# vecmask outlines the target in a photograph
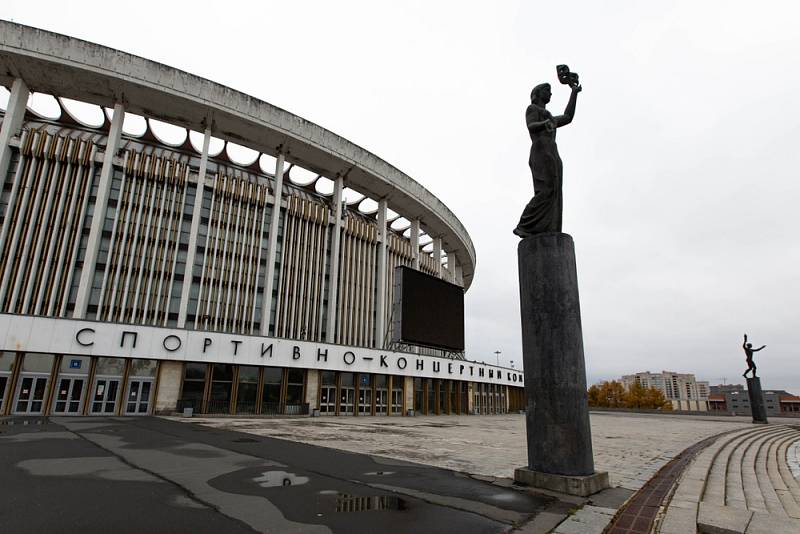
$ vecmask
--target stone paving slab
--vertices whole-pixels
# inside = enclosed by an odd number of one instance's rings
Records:
[[[721,506],[700,502],[697,523],[697,527],[700,532],[709,534],[726,533],[744,533],[753,515],[752,511],[726,506]]]
[[[588,505],[570,516],[557,527],[553,532],[555,534],[601,534],[616,512],[614,508],[607,508]]]

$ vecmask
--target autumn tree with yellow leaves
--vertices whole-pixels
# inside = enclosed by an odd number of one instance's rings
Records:
[[[588,391],[589,407],[649,409],[659,409],[667,411],[672,409],[672,405],[665,397],[662,391],[653,387],[646,388],[636,382],[627,390],[619,381],[605,381],[598,385],[592,385]]]

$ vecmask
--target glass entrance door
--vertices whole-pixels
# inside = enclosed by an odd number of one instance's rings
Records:
[[[320,414],[335,414],[336,398],[336,386],[322,386],[320,394]]]
[[[49,379],[49,375],[26,375],[22,374],[20,378],[20,384],[17,391],[16,400],[16,404],[13,411],[17,414],[34,415],[43,413],[44,407],[44,403]]]
[[[388,411],[388,389],[376,389],[375,411],[376,415],[386,415]]]
[[[355,388],[354,387],[342,387],[340,395],[340,415],[354,415]]]
[[[359,400],[358,411],[359,415],[372,415],[372,389],[359,389]]]
[[[78,414],[81,412],[85,380],[83,377],[61,377],[59,379],[56,394],[55,404],[53,408],[53,413],[58,414]]]
[[[9,390],[11,386],[11,377],[16,360],[16,354],[11,352],[0,352],[0,414],[5,413],[5,408],[8,403],[11,403],[11,394]]]
[[[115,412],[117,399],[119,395],[120,378],[99,377],[95,379],[93,390],[91,410],[91,414],[114,414]]]
[[[7,388],[8,388],[9,376],[5,374],[0,374],[0,414],[4,413],[6,392]]]
[[[394,414],[402,414],[403,394],[403,390],[398,388],[392,388],[392,402],[391,413]]]
[[[126,397],[125,412],[126,415],[147,415],[149,412],[151,393],[153,386],[153,380],[133,379],[129,381],[128,390]]]

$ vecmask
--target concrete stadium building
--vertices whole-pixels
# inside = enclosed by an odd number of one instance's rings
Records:
[[[396,350],[390,343],[394,268],[403,264],[468,289],[475,271],[475,251],[465,228],[444,204],[413,179],[376,156],[337,135],[284,110],[208,80],[139,57],[55,33],[0,21],[0,84],[6,88],[7,103],[0,116],[0,415],[140,415],[193,409],[195,413],[380,415],[466,413],[501,413],[522,408],[522,376],[518,371],[455,358],[427,349]]]

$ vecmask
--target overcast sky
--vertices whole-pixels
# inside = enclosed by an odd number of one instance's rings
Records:
[[[542,81],[553,84],[552,113],[562,112],[570,91],[556,82],[555,64],[566,63],[579,74],[583,85],[574,122],[559,131],[558,144],[564,164],[564,231],[574,236],[577,254],[585,351],[590,382],[643,370],[690,372],[713,383],[739,383],[745,366],[741,342],[745,330],[756,345],[768,345],[757,357],[763,386],[800,392],[800,209],[800,68],[799,10],[794,2],[531,2],[347,2],[145,2],[36,2],[5,0],[0,7],[0,17],[85,39],[171,65],[253,95],[332,130],[403,170],[439,197],[467,227],[477,251],[477,275],[466,297],[467,358],[495,362],[495,350],[502,350],[501,363],[522,361],[514,225],[533,191],[527,160],[530,143],[523,119],[531,88]]]

